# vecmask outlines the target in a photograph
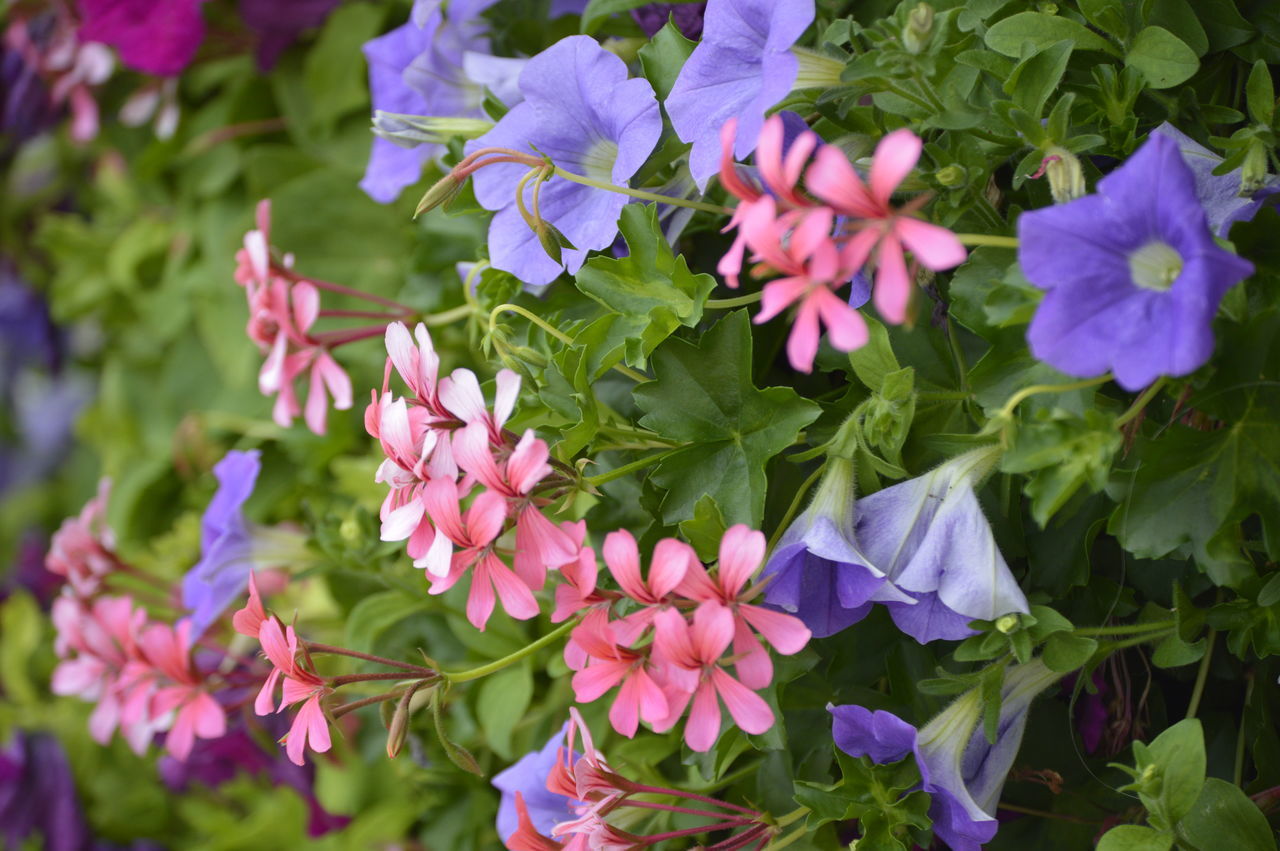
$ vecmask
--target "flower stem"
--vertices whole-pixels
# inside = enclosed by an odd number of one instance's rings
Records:
[[[704,308],[716,310],[723,309],[729,309],[752,304],[760,301],[762,297],[762,290],[754,293],[749,294],[738,297],[721,299],[708,299],[704,304]]]
[[[1245,733],[1246,729],[1244,715],[1248,710],[1252,698],[1256,677],[1251,669],[1245,673],[1246,683],[1244,697],[1241,709],[1241,714],[1236,745],[1233,781],[1236,786],[1242,786],[1245,754]]]
[[[646,844],[653,845],[671,839],[689,836],[693,836],[718,830],[729,829],[745,826],[751,822],[744,820],[731,820],[698,827],[690,828],[652,835],[645,837]]]
[[[679,448],[672,448],[645,457],[621,466],[602,474],[585,478],[585,482],[594,487],[617,479],[658,462],[675,452]]]
[[[802,806],[779,818],[776,822],[776,827],[786,827],[802,818],[810,812],[810,808],[806,806]]]
[[[1124,625],[1081,628],[1074,630],[1075,635],[1092,636],[1128,635],[1169,629],[1175,625],[1175,620],[1162,621]]]
[[[554,175],[580,184],[645,200],[724,215],[732,215],[733,209],[718,205],[688,200],[602,182],[571,172],[559,167],[554,167]]]
[[[401,672],[381,672],[377,673],[366,673],[343,675],[326,679],[330,687],[335,688],[354,683],[376,681],[401,681],[412,678]]]
[[[420,322],[430,327],[446,325],[467,317],[475,311],[471,304],[465,304],[434,314],[428,314],[421,317]]]
[[[308,652],[319,653],[325,653],[348,656],[392,667],[399,668],[417,673],[430,674],[435,672],[430,669],[413,664],[339,647],[313,642],[306,642],[306,648]]]
[[[1166,379],[1161,377],[1148,387],[1142,393],[1133,403],[1128,410],[1117,419],[1114,424],[1117,429],[1135,418],[1141,413],[1162,387]]]
[[[768,543],[767,551],[771,553],[782,535],[786,530],[797,512],[804,498],[824,471],[825,463],[817,468],[800,486],[787,510]]]
[[[1017,238],[1013,237],[989,234],[960,233],[955,235],[962,244],[968,246],[986,246],[1008,248],[1018,248],[1019,242]]]
[[[1104,653],[1110,653],[1133,646],[1158,640],[1173,632],[1173,627],[1169,627],[1167,630],[1158,632],[1150,632],[1140,636],[1122,641],[1115,642],[1103,648]]]
[[[722,819],[726,817],[725,813],[678,806],[647,801],[641,801],[627,798],[620,802],[619,806],[626,806],[674,812],[711,818]],[[750,821],[743,816],[742,820]]]
[[[348,713],[362,707],[398,698],[404,694],[405,689],[398,689],[392,691],[348,702],[332,709],[329,714],[335,719],[339,718]]]
[[[1206,685],[1217,635],[1217,630],[1209,629],[1207,636],[1206,647],[1197,674],[1186,715],[1186,719],[1192,719],[1196,716],[1203,694]]]
[[[1053,819],[1084,824],[1100,824],[1101,822],[1067,814],[1062,814],[1000,802],[997,809],[1049,819]]]
[[[791,845],[798,841],[806,835],[808,830],[803,826],[801,826],[784,837],[777,839],[765,846],[764,851],[776,851]]]
[[[1034,385],[1024,388],[1011,396],[996,415],[995,420],[1005,419],[1011,416],[1015,408],[1023,401],[1033,395],[1048,393],[1063,393],[1098,385],[1105,383],[1113,378],[1109,372],[1100,377],[1064,384],[1054,385]]]
[[[326,290],[379,304],[396,309],[399,313],[413,314],[412,308],[390,299],[332,282],[299,275],[288,269],[282,270],[276,269],[277,273],[296,283],[305,282]]]
[[[633,793],[656,794],[697,801],[708,804],[741,812],[753,818],[759,817],[759,813],[749,808],[700,794],[684,791],[651,786],[637,783],[628,783],[626,787],[627,791]]]
[[[574,618],[523,648],[505,657],[475,668],[459,672],[439,672],[442,678],[452,683],[458,683],[478,679],[501,670],[547,646],[551,645],[570,632],[578,624],[578,619]]]

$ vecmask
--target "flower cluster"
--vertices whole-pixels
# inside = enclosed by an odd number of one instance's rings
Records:
[[[967,252],[950,231],[912,216],[927,198],[918,198],[897,209],[891,198],[922,154],[922,141],[909,130],[896,130],[880,140],[865,184],[839,147],[819,144],[818,136],[807,129],[785,146],[783,117],[776,115],[765,121],[755,154],[764,187],[756,186],[739,173],[733,158],[738,123],[732,118],[722,128],[721,183],[740,201],[726,230],[737,229],[736,239],[717,267],[731,287],[737,287],[746,251],[751,250],[750,260],[783,277],[765,284],[759,322],[764,322],[795,304],[798,312],[786,346],[791,365],[799,371],[810,372],[818,346],[821,324],[826,326],[833,346],[845,352],[862,346],[867,340],[867,327],[858,312],[834,294],[870,263],[876,268],[872,300],[884,318],[896,324],[907,320],[913,278],[903,253],[908,248],[923,267],[934,271],[962,264]],[[810,194],[800,190],[801,175]]]
[[[589,611],[574,630],[565,661],[576,670],[572,683],[578,702],[592,702],[617,687],[609,718],[616,732],[633,738],[642,719],[658,733],[672,728],[688,713],[684,736],[690,748],[705,752],[720,735],[722,700],[736,724],[748,733],[761,734],[774,725],[774,713],[754,691],[768,687],[774,678],[771,657],[759,640],[762,635],[777,652],[788,655],[801,651],[811,632],[796,618],[753,604],[762,587],[752,581],[764,557],[765,541],[761,533],[739,524],[724,532],[715,574],[708,573],[689,544],[665,538],[655,546],[647,578],[642,575],[637,543],[626,530],[610,533],[604,541],[603,558],[621,592],[597,590],[594,556],[564,572],[569,584],[557,589],[557,619],[588,605]]]
[[[439,360],[425,325],[415,328],[416,344],[403,323],[391,323],[386,332],[388,358],[383,390],[365,410],[367,431],[380,442],[385,458],[375,478],[391,487],[381,509],[383,541],[405,540],[415,566],[426,569],[432,595],[443,593],[469,575],[467,619],[483,630],[498,600],[510,616],[526,620],[539,612],[533,593],[544,586],[547,570],[570,564],[578,558],[578,546],[565,529],[554,524],[542,512],[568,480],[552,469],[548,446],[529,429],[519,439],[504,427],[515,406],[520,384],[519,376],[508,370],[498,372],[492,411],[486,403],[477,378],[469,369],[457,369],[448,377],[439,377]],[[500,557],[502,537],[514,531],[514,557],[510,566]],[[398,398],[387,387],[393,367],[410,392]]]

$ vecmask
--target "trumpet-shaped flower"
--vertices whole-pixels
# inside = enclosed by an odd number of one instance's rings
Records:
[[[997,833],[996,808],[1008,772],[1019,750],[1031,700],[1060,677],[1037,659],[1006,670],[995,744],[988,742],[981,724],[982,698],[977,688],[960,696],[927,725],[918,729],[888,711],[873,711],[854,705],[827,707],[834,717],[833,736],[838,747],[853,757],[867,756],[877,763],[893,763],[913,754],[920,769],[923,790],[931,795],[930,816],[935,834],[954,851],[977,851]]]
[[[1242,221],[1251,221],[1264,206],[1272,205],[1278,200],[1274,197],[1280,192],[1280,178],[1270,174],[1260,189],[1241,195],[1242,167],[1222,175],[1216,175],[1212,172],[1223,162],[1223,158],[1199,144],[1169,123],[1165,122],[1153,130],[1153,134],[1161,135],[1176,143],[1182,158],[1192,171],[1197,198],[1205,211],[1210,229],[1218,238],[1227,239],[1233,224]]]
[[[495,147],[545,155],[559,168],[602,182],[625,186],[651,153],[661,134],[661,116],[651,85],[643,79],[628,79],[626,64],[588,36],[569,36],[533,57],[520,75],[519,86],[525,100],[511,109],[489,133],[466,144],[467,153]],[[529,168],[516,163],[497,163],[475,171],[475,196],[482,206],[496,213],[490,225],[488,243],[492,264],[533,286],[548,284],[566,269],[574,274],[585,261],[588,251],[609,248],[617,235],[617,221],[627,196],[558,178],[538,187],[538,215],[564,235],[573,247],[562,250],[562,263],[550,258],[516,204],[517,187]],[[533,186],[524,185],[524,206],[532,208]]]
[[[863,553],[900,590],[908,593],[917,603],[887,602],[895,623],[921,643],[941,638],[954,640],[972,634],[967,622],[977,619],[994,620],[1006,614],[1029,612],[1028,603],[999,550],[974,489],[995,460],[994,450],[984,447],[956,457],[926,474],[882,490],[859,501],[856,534]]]
[[[768,109],[783,99],[792,89],[800,72],[800,61],[790,49],[814,20],[814,0],[709,0],[704,16],[702,40],[683,66],[665,104],[677,136],[691,144],[690,170],[701,189],[719,167],[719,133],[728,120],[737,119],[738,129],[734,150],[737,159],[743,159],[754,150]]]
[[[854,463],[848,458],[833,456],[828,458],[825,472],[811,503],[784,532],[762,573],[761,579],[767,581],[764,592],[766,602],[796,616],[818,637],[830,636],[861,620],[870,610],[874,602],[915,603],[913,598],[897,589],[860,549],[855,537]]]
[[[807,188],[848,220],[855,232],[842,249],[842,263],[859,270],[874,254],[877,268],[872,298],[877,309],[889,322],[900,323],[905,320],[912,292],[911,279],[904,256],[904,248],[909,249],[923,266],[934,271],[946,270],[965,261],[966,251],[954,234],[942,227],[914,218],[911,214],[921,201],[912,202],[899,209],[891,205],[892,194],[916,165],[923,148],[922,140],[909,130],[901,128],[885,136],[877,145],[867,183],[863,181],[841,150],[833,146],[822,146],[807,174]]]
[[[525,808],[525,813],[533,828],[542,836],[549,835],[557,824],[577,818],[575,807],[581,803],[573,798],[556,793],[548,788],[548,780],[564,748],[566,725],[551,737],[541,750],[528,753],[513,765],[494,776],[492,783],[502,793],[497,819],[497,828],[500,836],[505,842],[517,831],[520,819],[515,796],[520,795]]]
[[[1123,164],[1098,182],[1096,193],[1065,204],[1023,213],[1018,220],[1020,264],[1029,281],[1047,291],[1028,329],[1027,339],[1034,356],[1071,375],[1086,377],[1113,371],[1117,384],[1135,392],[1163,375],[1184,376],[1206,363],[1214,348],[1212,322],[1224,293],[1254,270],[1251,263],[1217,246],[1197,193],[1195,176],[1170,137],[1156,133]]]

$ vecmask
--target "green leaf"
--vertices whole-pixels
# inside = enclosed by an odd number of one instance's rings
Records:
[[[1208,778],[1192,808],[1177,825],[1177,833],[1199,850],[1230,849],[1234,851],[1276,851],[1276,841],[1267,820],[1255,803],[1236,786],[1218,778]]]
[[[985,42],[989,48],[1003,55],[1017,59],[1023,55],[1023,45],[1029,43],[1038,52],[1063,40],[1073,42],[1075,49],[1107,52],[1115,55],[1119,53],[1113,45],[1081,24],[1071,19],[1039,12],[1026,11],[1002,19],[990,27],[985,36]]]
[[[1050,518],[1084,485],[1094,492],[1102,489],[1110,472],[1112,459],[1122,444],[1122,435],[1114,426],[1114,419],[1093,410],[1086,411],[1084,417],[1057,416],[1041,408],[1036,419],[1018,425],[1010,450],[1001,458],[1002,471],[1030,475],[1023,488],[1032,502],[1032,514],[1041,528],[1045,528]]]
[[[1157,26],[1148,26],[1138,33],[1125,57],[1125,66],[1134,67],[1142,73],[1151,89],[1161,89],[1173,87],[1191,78],[1199,68],[1199,60],[1191,47],[1167,30]]]
[[[1068,673],[1081,667],[1090,659],[1097,648],[1098,642],[1091,638],[1075,635],[1069,632],[1055,632],[1048,637],[1043,650],[1043,660],[1049,669],[1063,673]]]
[[[373,649],[379,636],[393,625],[410,616],[424,611],[428,605],[425,598],[412,596],[397,590],[388,590],[365,597],[356,604],[347,617],[345,627],[345,646],[361,652],[368,652]]]
[[[587,34],[593,33],[606,19],[613,15],[646,5],[649,0],[589,0],[582,14],[580,32]]]
[[[1202,639],[1189,644],[1175,633],[1168,636],[1158,643],[1152,655],[1152,663],[1158,667],[1167,668],[1185,666],[1199,661],[1204,655],[1206,648],[1206,641]]]
[[[886,375],[901,369],[898,361],[893,352],[887,329],[883,323],[869,315],[866,319],[869,335],[867,344],[849,353],[849,362],[857,378],[872,391],[879,391]]]
[[[533,697],[533,679],[528,664],[518,664],[485,678],[478,691],[476,713],[478,724],[491,748],[502,757],[509,760],[516,756],[512,744],[512,731],[525,714]]]
[[[304,66],[304,86],[309,97],[310,119],[318,126],[329,127],[346,113],[362,110],[368,115],[369,94],[366,81],[367,65],[359,47],[378,34],[384,16],[381,7],[366,3],[350,3],[337,8],[329,17],[315,44],[307,51]]]
[[[438,739],[448,758],[455,766],[464,771],[484,778],[484,773],[472,754],[465,748],[455,743],[448,736],[444,728],[442,705],[441,689],[438,687],[433,690],[430,703],[433,722]]]
[[[1247,105],[1250,117],[1257,123],[1270,125],[1274,117],[1276,96],[1269,66],[1260,59],[1254,63],[1246,87]]]
[[[9,702],[20,705],[37,703],[40,698],[29,669],[32,659],[42,644],[44,621],[36,601],[30,594],[23,592],[14,592],[0,607],[0,635],[5,636],[0,643],[0,682]]]
[[[1057,88],[1066,69],[1074,46],[1071,41],[1061,41],[1043,49],[1021,61],[1007,78],[1003,88],[1018,106],[1036,119],[1041,116],[1046,101]]]
[[[1139,785],[1139,796],[1151,814],[1153,825],[1171,827],[1186,815],[1195,804],[1205,781],[1206,758],[1202,726],[1198,719],[1184,719],[1163,732],[1144,748],[1150,764],[1155,766],[1154,776]],[[1138,767],[1141,771],[1147,768],[1140,756]],[[1141,752],[1135,742],[1135,753]],[[1163,820],[1163,825],[1156,824],[1158,820]]]
[[[755,388],[751,376],[752,329],[745,310],[731,313],[704,334],[697,346],[675,338],[654,352],[652,362],[656,380],[635,388],[635,402],[645,413],[640,425],[688,445],[664,459],[651,474],[654,483],[668,491],[661,505],[663,520],[669,524],[692,518],[697,501],[707,494],[715,500],[728,524],[743,522],[758,528],[762,519],[766,482],[764,469],[768,460],[792,444],[800,430],[816,419],[821,410],[788,387]]]
[[[714,276],[691,273],[684,257],[673,253],[658,225],[654,205],[630,204],[623,209],[619,227],[631,252],[623,260],[597,255],[576,274],[575,281],[579,290],[629,320],[630,338],[639,341],[639,349],[626,359],[633,366],[642,367],[649,354],[681,324],[691,328],[700,321],[707,296],[716,285]]]
[[[685,62],[695,47],[695,42],[687,40],[671,19],[638,51],[645,77],[653,86],[660,102],[665,102]]]
[[[714,562],[718,557],[720,543],[727,526],[716,503],[710,496],[704,495],[695,504],[693,518],[680,522],[679,527],[682,534],[694,548],[703,562]]]
[[[1124,0],[1077,0],[1080,11],[1089,22],[1101,30],[1123,40],[1129,35],[1129,29]]]
[[[1097,851],[1167,851],[1173,846],[1174,838],[1172,833],[1161,832],[1149,827],[1138,825],[1120,825],[1105,833],[1096,847]]]

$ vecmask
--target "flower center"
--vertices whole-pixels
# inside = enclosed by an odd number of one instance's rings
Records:
[[[1180,274],[1183,267],[1183,259],[1173,247],[1159,240],[1147,243],[1129,256],[1130,273],[1133,283],[1140,288],[1160,292],[1168,291]]]
[[[580,159],[580,164],[586,176],[598,182],[607,183],[612,183],[612,171],[618,155],[618,148],[615,142],[605,139],[600,139],[592,144],[582,155]]]

